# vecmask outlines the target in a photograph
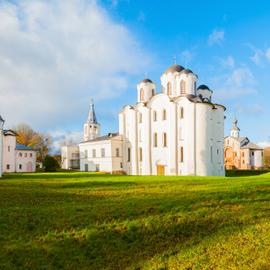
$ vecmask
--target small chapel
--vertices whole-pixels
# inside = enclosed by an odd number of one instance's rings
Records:
[[[263,169],[263,148],[250,141],[248,137],[240,136],[240,129],[238,126],[238,122],[235,118],[232,123],[232,127],[230,132],[230,136],[226,136],[224,140],[224,149],[225,169]]]
[[[224,175],[224,115],[225,107],[213,101],[213,91],[204,84],[197,87],[198,76],[190,70],[179,65],[174,64],[162,73],[160,78],[161,84],[160,91],[157,90],[157,84],[147,77],[137,84],[137,100],[134,104],[124,106],[119,113],[119,133],[110,133],[104,136],[100,136],[100,127],[95,114],[93,101],[91,102],[88,117],[83,130],[83,140],[78,146],[66,146],[62,148],[62,167],[68,169],[72,168],[72,157],[76,158],[76,163],[81,171],[87,171],[120,172],[131,175],[199,175],[203,176],[212,175]]]

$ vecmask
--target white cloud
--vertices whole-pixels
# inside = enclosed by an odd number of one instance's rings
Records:
[[[184,65],[185,66],[186,66],[190,63],[193,58],[193,52],[192,54],[191,50],[185,50],[181,52],[181,61],[183,61]]]
[[[232,99],[248,95],[255,94],[257,93],[256,84],[257,84],[255,79],[252,73],[249,68],[245,67],[238,67],[240,68],[235,68],[231,73],[223,75],[219,77],[216,77],[212,79],[213,84],[216,90],[215,92],[215,96],[220,99]]]
[[[77,144],[82,141],[82,132],[80,131],[69,131],[69,132],[62,130],[53,130],[55,131],[51,131],[50,134],[52,137],[53,141],[52,148],[52,152],[56,153],[60,151],[62,145],[70,145]]]
[[[222,66],[225,67],[233,68],[235,65],[235,61],[233,57],[232,56],[228,56],[228,57],[221,59],[220,60]]]
[[[246,115],[248,114],[249,115],[257,117],[258,114],[262,114],[264,110],[264,108],[259,104],[245,104],[245,106],[242,102],[241,104],[236,104],[236,110],[240,113],[242,113]]]
[[[258,49],[257,48],[254,52],[254,54],[250,57],[251,61],[252,61],[257,65],[261,65],[262,60],[264,56],[264,54],[262,50]]]
[[[268,61],[270,61],[270,48],[268,48],[265,53],[266,56]]]
[[[7,121],[10,126],[20,122],[27,122],[36,129],[42,128],[55,129],[60,125],[70,123],[82,115],[88,107],[89,98],[100,99],[109,99],[121,95],[129,86],[129,78],[150,66],[150,59],[147,54],[143,52],[140,45],[124,25],[119,24],[112,20],[103,8],[97,5],[94,0],[49,1],[35,0],[23,0],[13,4],[6,2],[0,2],[0,97],[0,113]]]
[[[259,142],[256,144],[263,148],[270,147],[270,141],[260,141],[262,142]]]
[[[223,30],[216,30],[216,29],[209,35],[208,39],[208,43],[210,46],[216,44],[221,44],[224,39],[224,34],[225,34]]]

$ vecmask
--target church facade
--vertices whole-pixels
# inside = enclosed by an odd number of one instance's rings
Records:
[[[205,85],[195,87],[198,77],[190,70],[175,64],[166,70],[161,77],[161,92],[157,92],[156,85],[151,79],[145,79],[137,84],[137,102],[133,105],[127,105],[119,112],[119,134],[109,134],[100,138],[100,126],[96,120],[93,105],[91,105],[89,115],[84,128],[84,141],[79,144],[80,162],[80,170],[97,171],[106,168],[108,172],[121,171],[127,174],[134,175],[224,175],[224,116],[225,106],[213,103],[212,98],[213,91]],[[113,144],[114,139],[118,142]]]
[[[263,162],[263,150],[264,149],[253,143],[246,137],[240,136],[240,130],[238,126],[238,121],[234,118],[230,134],[230,136],[226,136],[224,140],[224,147],[225,169],[262,169],[264,165]]]

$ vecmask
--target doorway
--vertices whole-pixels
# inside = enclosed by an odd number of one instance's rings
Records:
[[[165,166],[163,165],[157,165],[157,175],[164,175],[165,171]]]

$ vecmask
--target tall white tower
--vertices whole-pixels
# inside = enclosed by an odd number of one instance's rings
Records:
[[[231,130],[231,136],[237,138],[238,138],[240,134],[240,130],[238,126],[237,127],[238,120],[235,118],[234,117],[233,124]]]
[[[84,141],[92,140],[100,136],[100,125],[97,121],[95,113],[93,100],[91,98],[90,107],[87,120],[85,124],[84,125]]]

